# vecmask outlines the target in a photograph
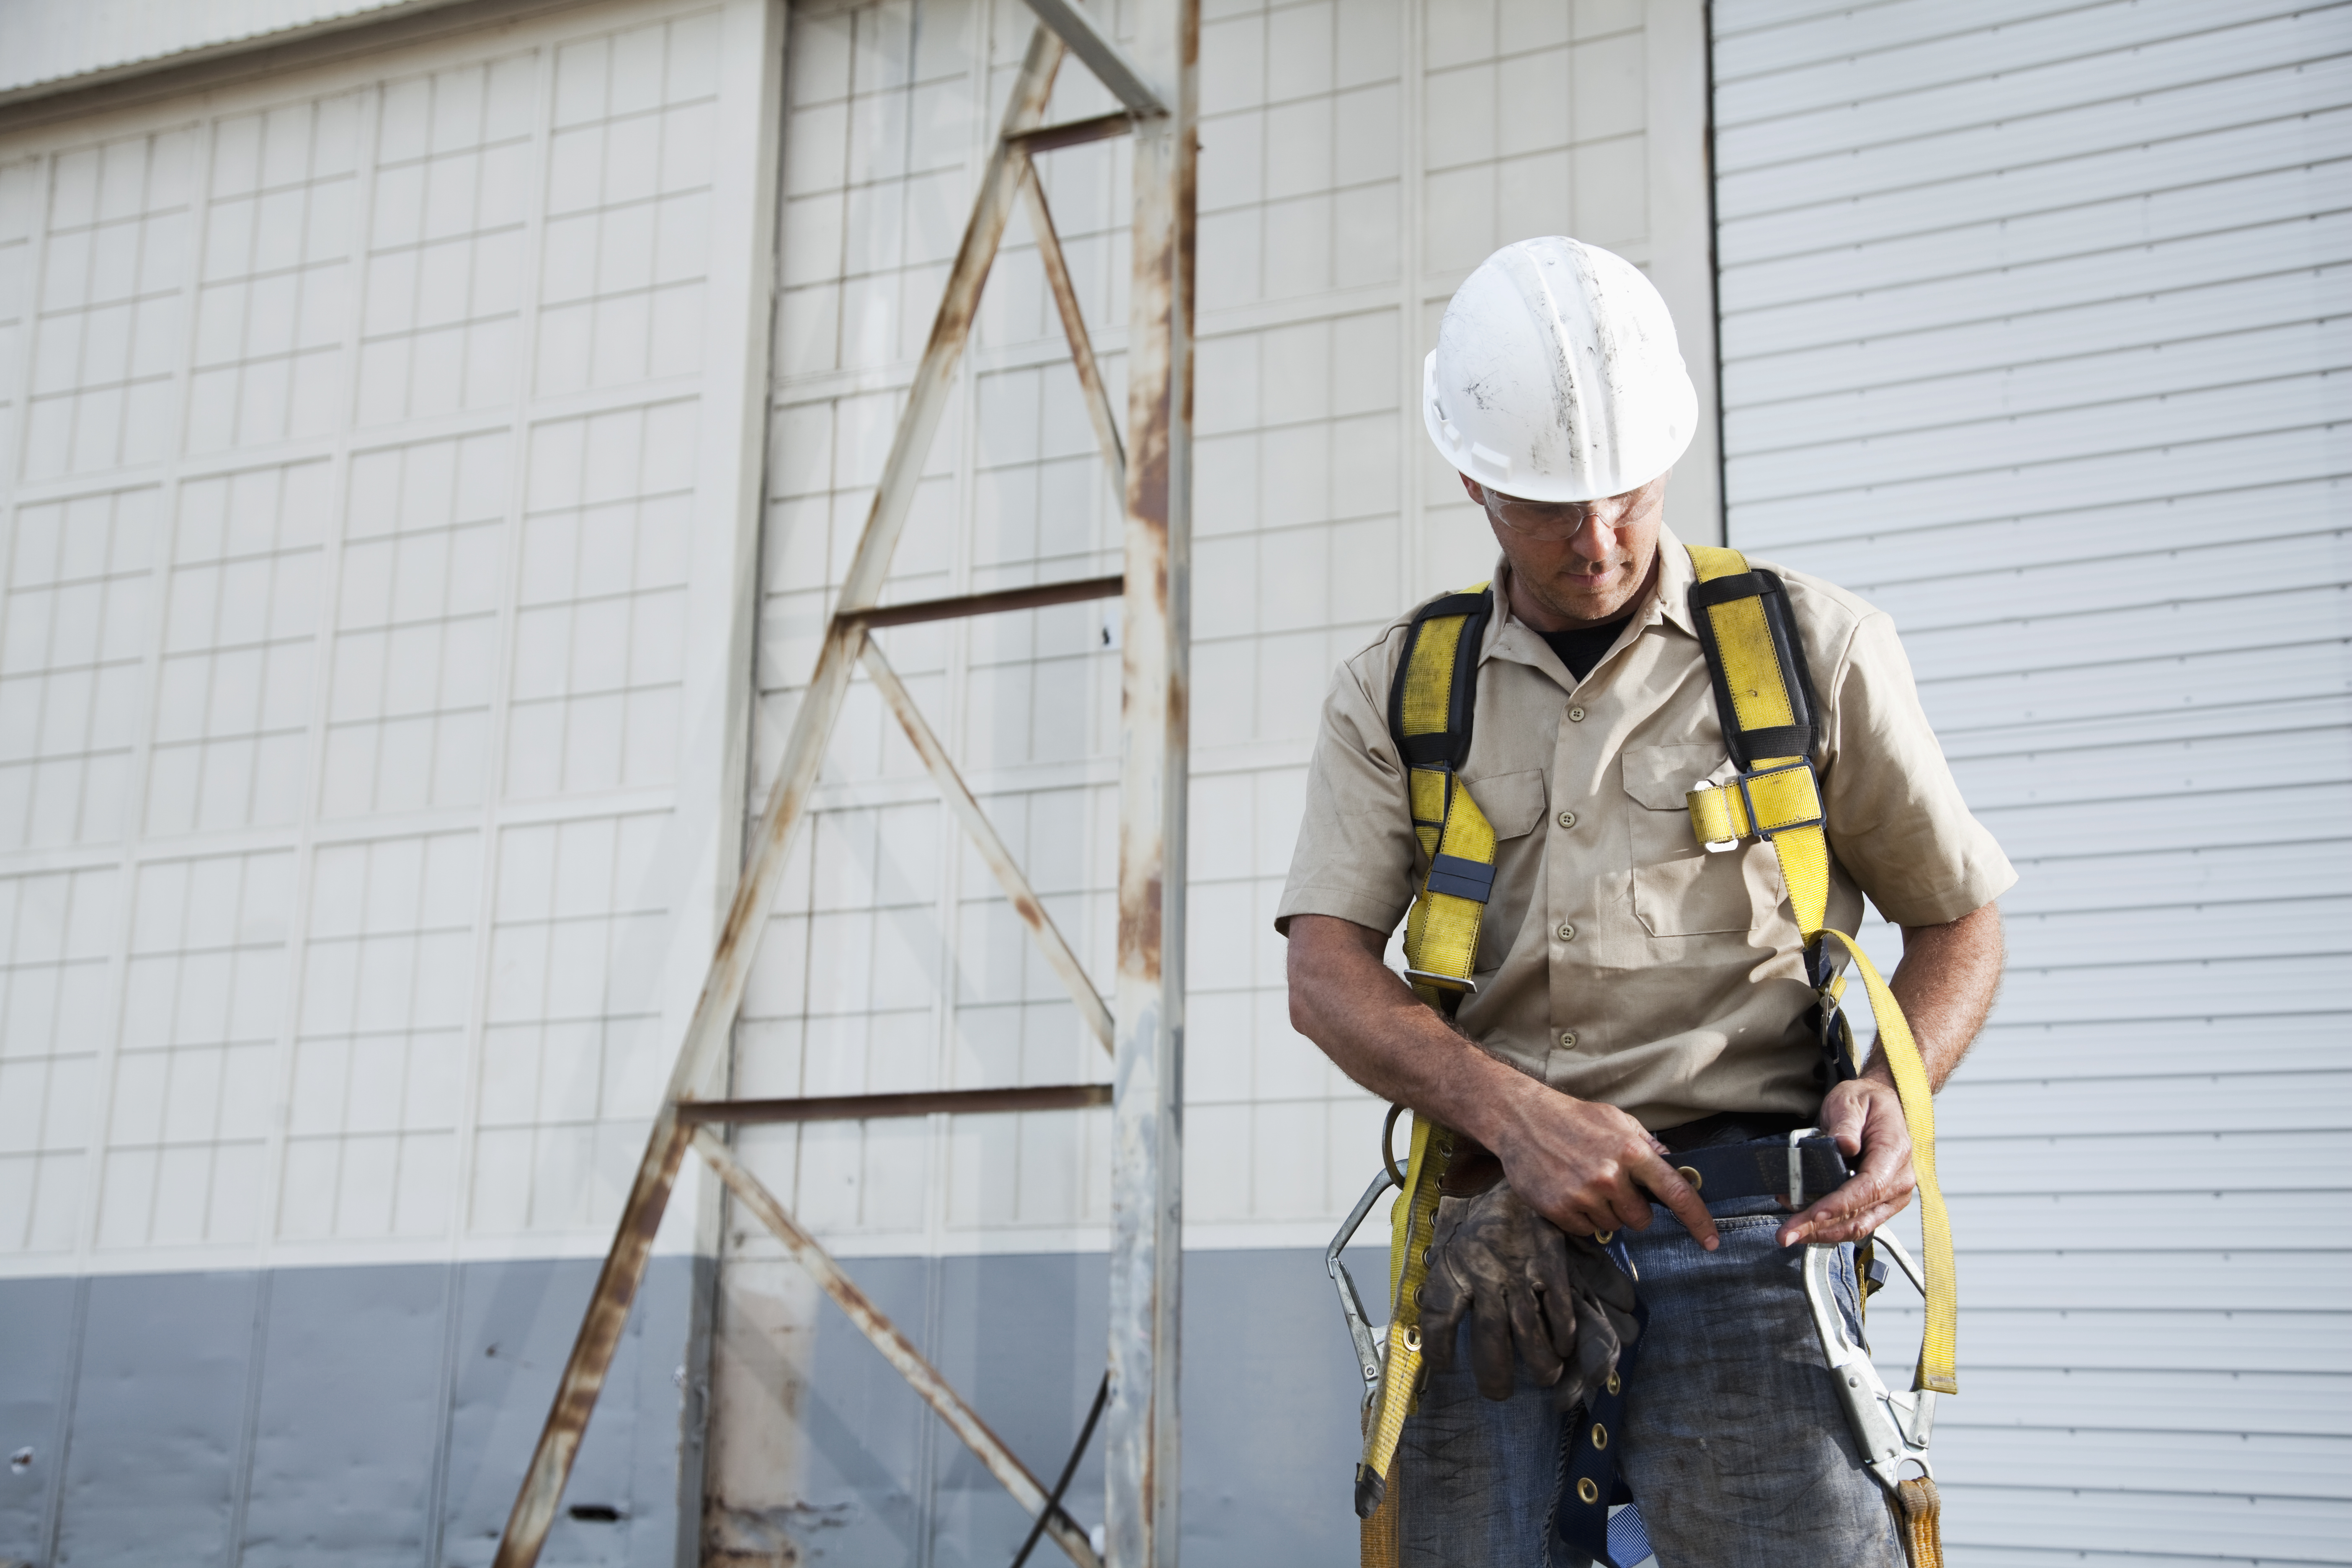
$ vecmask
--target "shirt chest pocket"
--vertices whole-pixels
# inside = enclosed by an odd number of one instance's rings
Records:
[[[1633,899],[1636,916],[1652,936],[1666,937],[1748,931],[1756,921],[1759,890],[1750,888],[1746,863],[1755,844],[1727,854],[1707,854],[1695,837],[1686,807],[1685,794],[1701,780],[1727,778],[1733,769],[1718,745],[1686,744],[1629,748],[1621,756],[1624,788],[1635,805],[1628,814]]]

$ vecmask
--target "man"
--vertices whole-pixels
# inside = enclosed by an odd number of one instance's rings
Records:
[[[1863,1240],[1911,1200],[1910,1141],[1884,1056],[1822,1092],[1813,990],[1772,847],[1759,839],[1710,854],[1694,837],[1685,792],[1734,773],[1688,600],[1694,562],[1664,521],[1668,470],[1696,427],[1696,402],[1663,300],[1631,264],[1569,238],[1511,245],[1481,266],[1449,305],[1425,378],[1425,421],[1501,549],[1476,664],[1475,728],[1458,775],[1498,840],[1470,993],[1449,1021],[1382,963],[1388,939],[1428,872],[1388,713],[1410,615],[1339,669],[1324,710],[1297,850],[1281,905],[1294,1024],[1357,1081],[1461,1136],[1438,1216],[1432,1284],[1617,1229],[1624,1235],[1648,1313],[1616,1457],[1664,1567],[1901,1564],[1885,1503],[1859,1460],[1805,1307],[1798,1244]],[[1958,1064],[1990,1007],[2002,957],[1996,899],[2015,879],[2003,853],[1969,813],[1927,722],[1889,618],[1821,579],[1780,568],[1820,709],[1819,780],[1833,866],[1828,924],[1853,931],[1864,895],[1904,931],[1905,956],[1892,981],[1937,1086]],[[1473,1322],[1425,1320],[1431,1373],[1396,1459],[1401,1562],[1499,1568],[1570,1559],[1549,1527],[1565,1471],[1559,1400],[1578,1380],[1524,1331],[1516,1373],[1472,1342]],[[1707,1203],[1676,1172],[1676,1151],[1769,1138],[1815,1124],[1832,1133],[1858,1173],[1796,1214],[1770,1197]],[[1856,1311],[1849,1247],[1842,1306]]]

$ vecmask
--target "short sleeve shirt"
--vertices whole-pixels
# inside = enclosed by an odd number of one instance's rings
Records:
[[[1497,833],[1496,874],[1480,932],[1475,994],[1462,1000],[1455,1024],[1490,1054],[1566,1092],[1619,1106],[1655,1129],[1721,1111],[1811,1113],[1820,1101],[1801,943],[1771,846],[1759,839],[1716,855],[1695,840],[1685,793],[1734,773],[1686,599],[1695,574],[1685,547],[1662,527],[1655,586],[1601,661],[1579,681],[1533,629],[1509,614],[1505,563],[1479,654],[1473,742],[1460,777]],[[1784,578],[1823,716],[1821,778],[1833,867],[1829,923],[1853,932],[1866,897],[1898,925],[1944,924],[1992,901],[2016,880],[2003,851],[1968,809],[1924,712],[1891,619],[1855,595],[1805,574],[1755,559]],[[1324,708],[1297,849],[1276,921],[1321,913],[1387,933],[1405,914],[1428,867],[1410,818],[1405,774],[1387,727],[1387,698],[1410,612],[1338,670]]]

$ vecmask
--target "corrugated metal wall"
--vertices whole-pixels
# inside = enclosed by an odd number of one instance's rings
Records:
[[[1944,1164],[1962,1252],[1962,1386],[1937,1428],[1956,1563],[2352,1561],[2352,1231],[2346,912],[2352,892],[2347,683],[2347,300],[2352,300],[2352,12],[2340,5],[2003,0],[1831,7],[1804,0],[1719,0],[1713,9],[1728,519],[1733,543],[1836,578],[1895,614],[1959,779],[2022,873],[2009,909],[2013,963],[1995,1023],[1943,1100]],[[1916,1342],[1916,1317],[1890,1314],[1878,1331],[1892,1370]]]

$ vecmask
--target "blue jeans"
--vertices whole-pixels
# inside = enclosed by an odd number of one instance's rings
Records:
[[[1650,1316],[1624,1417],[1619,1471],[1640,1504],[1661,1568],[1902,1568],[1904,1559],[1879,1488],[1861,1462],[1809,1313],[1801,1272],[1802,1248],[1781,1249],[1773,1238],[1782,1213],[1769,1197],[1712,1205],[1722,1245],[1708,1255],[1665,1208],[1654,1205],[1648,1230],[1624,1232]],[[1454,1372],[1431,1375],[1418,1411],[1405,1425],[1396,1463],[1402,1568],[1583,1568],[1550,1525],[1564,1472],[1561,1440],[1566,1419],[1525,1376],[1511,1399],[1492,1403],[1479,1396],[1469,1372],[1465,1319]],[[1853,1250],[1842,1247],[1837,1297],[1851,1323],[1857,1301]]]

